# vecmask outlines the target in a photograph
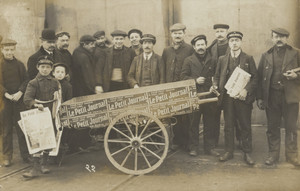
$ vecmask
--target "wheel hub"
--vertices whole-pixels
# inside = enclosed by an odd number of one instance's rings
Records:
[[[136,139],[132,141],[131,144],[133,148],[140,148],[141,144],[139,140]]]

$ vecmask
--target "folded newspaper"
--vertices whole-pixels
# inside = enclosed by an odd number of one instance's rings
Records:
[[[231,95],[230,96],[230,97],[234,97],[238,95],[246,86],[250,80],[251,76],[252,75],[248,73],[239,67],[236,67],[226,84],[225,87],[226,91],[227,89],[227,94]]]

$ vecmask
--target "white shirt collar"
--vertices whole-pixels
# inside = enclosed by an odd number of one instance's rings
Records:
[[[44,49],[49,55],[53,54],[54,53],[49,51],[45,49]]]
[[[146,60],[146,55],[149,60],[152,56],[153,54],[153,53],[152,51],[151,53],[147,55],[144,53],[143,54],[144,59]]]
[[[241,51],[241,49],[238,49],[240,50],[233,52],[231,49],[230,53],[231,51],[231,56],[234,58],[236,58],[240,55]]]

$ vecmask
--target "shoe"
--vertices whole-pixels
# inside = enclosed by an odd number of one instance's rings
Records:
[[[173,144],[172,145],[170,148],[171,150],[176,151],[179,147],[179,145]]]
[[[32,168],[31,170],[25,173],[24,172],[22,176],[27,179],[31,179],[37,177],[38,177],[38,172],[36,168]]]
[[[190,156],[197,156],[198,154],[196,150],[191,150],[189,153]]]
[[[3,164],[6,168],[7,167],[11,166],[11,164],[10,160],[4,160]]]
[[[233,158],[233,153],[227,152],[226,152],[221,156],[220,156],[219,160],[222,162],[228,161],[229,160]]]
[[[205,154],[210,155],[216,156],[216,157],[220,156],[220,153],[215,150],[216,149],[213,149],[205,151]]]
[[[253,164],[254,166],[255,162],[251,157],[249,153],[244,153],[244,160],[247,164],[252,166]]]
[[[40,170],[42,174],[46,174],[50,173],[50,168],[49,170],[46,166],[42,165],[41,166]]]
[[[295,166],[300,167],[300,162],[299,161],[296,157],[294,158],[288,158],[285,160],[289,163],[294,165]]]
[[[278,160],[278,159],[273,158],[275,157],[270,156],[265,160],[265,164],[269,166],[271,166],[275,164]]]

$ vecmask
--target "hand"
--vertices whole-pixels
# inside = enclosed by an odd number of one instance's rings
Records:
[[[264,110],[265,108],[265,104],[263,100],[259,99],[257,101],[257,105],[260,110]]]
[[[205,80],[205,78],[203,77],[198,77],[196,80],[197,83],[201,85],[202,84],[204,84]]]
[[[38,110],[43,111],[44,109],[43,105],[41,104],[34,104],[34,107],[38,108]]]
[[[242,100],[243,102],[246,98],[247,94],[247,90],[245,89],[241,90],[241,91],[236,97],[236,98]]]
[[[12,100],[13,96],[7,93],[7,92],[4,94],[5,98],[7,98],[8,100]]]
[[[95,93],[98,94],[103,93],[104,92],[102,86],[96,86],[95,89]]]
[[[292,70],[289,70],[284,73],[282,74],[289,80],[296,79],[297,78],[297,74]]]
[[[134,88],[139,88],[139,86],[140,85],[136,84],[135,83]]]
[[[19,101],[20,97],[21,98],[23,94],[23,92],[19,91],[18,92],[12,95],[12,101],[16,101],[15,102]]]

